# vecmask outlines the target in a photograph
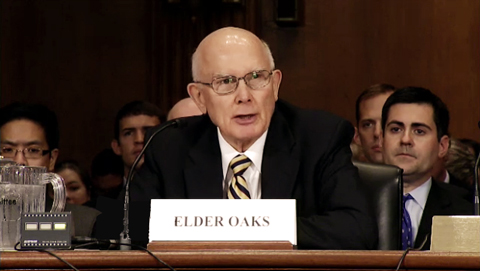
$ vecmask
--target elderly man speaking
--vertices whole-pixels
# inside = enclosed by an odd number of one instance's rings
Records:
[[[352,165],[349,145],[353,136],[353,127],[345,120],[326,112],[301,110],[277,98],[283,73],[274,67],[274,61],[268,46],[252,33],[239,28],[227,27],[211,33],[200,43],[192,58],[193,82],[188,85],[188,93],[204,115],[186,118],[186,125],[173,129],[168,129],[154,138],[146,152],[144,165],[131,185],[131,200],[145,200],[158,198],[173,199],[295,199],[297,208],[297,233],[298,247],[305,249],[375,249],[377,240],[376,224],[368,209],[366,199],[360,188],[356,168]],[[232,178],[233,168],[241,165],[243,173],[242,178]]]

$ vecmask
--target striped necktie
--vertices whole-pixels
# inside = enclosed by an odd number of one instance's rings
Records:
[[[408,212],[405,206],[405,205],[408,200],[412,200],[414,198],[409,194],[407,194],[403,196],[403,207],[402,228],[402,249],[405,250],[405,249],[413,247],[413,241],[412,224],[409,213]]]
[[[238,155],[232,160],[229,165],[233,172],[233,176],[228,191],[228,199],[251,199],[251,198],[246,181],[242,175],[252,163],[249,158],[244,155]]]

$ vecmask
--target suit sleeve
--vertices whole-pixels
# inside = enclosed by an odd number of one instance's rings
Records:
[[[376,249],[378,238],[377,227],[372,210],[368,207],[367,198],[360,185],[358,171],[351,161],[350,143],[353,135],[353,127],[343,119],[337,126],[327,145],[328,147],[326,152],[315,165],[314,184],[316,212],[307,216],[298,216],[298,247],[305,249]]]

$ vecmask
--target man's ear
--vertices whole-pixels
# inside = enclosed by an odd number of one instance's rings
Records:
[[[450,144],[450,140],[448,136],[447,135],[443,135],[445,136],[442,136],[439,142],[439,150],[438,157],[441,158],[445,157],[447,155]]]
[[[204,96],[201,91],[198,85],[198,83],[189,83],[187,87],[187,92],[188,90],[189,95],[193,100],[202,113],[202,114],[206,114],[207,113]]]
[[[361,146],[361,142],[359,136],[358,129],[357,127],[353,128],[355,129],[354,138],[353,136],[354,143],[360,146]]]
[[[56,148],[57,149],[53,149],[50,153],[50,158],[48,170],[51,172],[53,172],[55,167],[56,162],[59,154],[59,150]]]
[[[279,89],[281,84],[282,78],[282,72],[279,70],[274,70],[272,76],[272,86],[274,91],[275,99],[276,100],[278,100]]]
[[[120,156],[122,155],[122,151],[119,145],[119,142],[115,139],[114,138],[111,142],[111,147],[113,151],[115,154]]]

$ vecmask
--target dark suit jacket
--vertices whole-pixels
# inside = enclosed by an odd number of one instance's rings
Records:
[[[367,206],[367,201],[360,187],[358,173],[351,161],[351,152],[349,147],[353,134],[353,127],[345,120],[326,112],[301,110],[282,101],[278,101],[271,120],[264,148],[261,175],[262,199],[296,199],[297,213],[297,233],[298,247],[309,249],[375,249],[377,242],[377,232],[375,220]],[[221,156],[216,127],[207,115],[187,118],[183,127],[168,129],[158,135],[152,142],[145,154],[145,164],[131,184],[131,201],[160,198],[171,199],[223,199],[222,183],[223,179]]]
[[[431,242],[431,235],[432,219],[434,215],[473,215],[473,202],[466,201],[464,197],[467,191],[458,187],[448,184],[432,181],[432,185],[430,190],[420,223],[415,243],[416,248],[420,247],[423,241],[427,238],[426,242],[422,249],[429,250]]]

